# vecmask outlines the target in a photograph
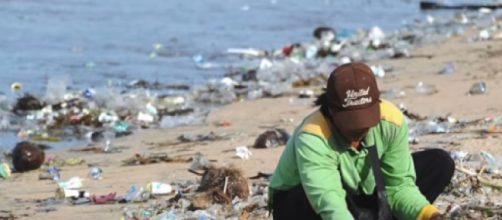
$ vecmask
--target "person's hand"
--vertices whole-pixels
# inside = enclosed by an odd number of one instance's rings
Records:
[[[446,219],[441,213],[437,212],[435,213],[431,216],[430,220],[442,220]]]

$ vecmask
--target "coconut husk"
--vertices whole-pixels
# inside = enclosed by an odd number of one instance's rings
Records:
[[[195,210],[198,209],[206,209],[210,207],[212,205],[217,203],[227,205],[231,204],[232,199],[227,195],[222,193],[224,192],[223,191],[218,189],[211,189],[210,191],[198,193],[192,198],[192,202],[191,209]]]
[[[17,144],[16,145],[12,152],[13,163],[15,170],[19,172],[23,172],[38,169],[42,165],[45,160],[45,153],[37,144],[25,141],[24,141]]]
[[[18,114],[18,115],[23,114],[27,111],[35,110],[39,110],[43,108],[45,104],[34,96],[30,94],[26,94],[22,97],[18,98],[12,110],[13,113]]]
[[[199,192],[192,198],[192,206],[196,209],[204,209],[213,204],[217,203],[225,205],[229,205],[234,197],[238,197],[244,199],[248,197],[250,192],[249,186],[247,180],[243,175],[241,170],[232,166],[228,167],[222,167],[218,168],[213,166],[208,167],[202,176],[201,182],[199,188],[195,191]]]
[[[240,215],[240,219],[250,219],[252,212],[258,208],[259,208],[258,204],[254,203],[252,204],[251,204],[243,208],[243,210],[242,210]]]

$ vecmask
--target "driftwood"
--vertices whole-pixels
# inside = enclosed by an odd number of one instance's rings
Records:
[[[462,167],[456,167],[456,170],[466,174],[473,177],[476,177],[480,184],[491,187],[495,189],[500,190],[502,191],[502,185],[497,184],[492,182],[487,179],[484,178],[477,173],[475,172]]]

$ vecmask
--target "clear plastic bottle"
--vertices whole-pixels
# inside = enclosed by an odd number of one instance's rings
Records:
[[[487,91],[486,83],[484,81],[480,81],[471,86],[469,93],[470,95],[474,95],[485,94]]]
[[[433,85],[428,84],[421,82],[420,82],[415,86],[415,90],[417,94],[422,95],[431,95],[438,92],[435,86]]]

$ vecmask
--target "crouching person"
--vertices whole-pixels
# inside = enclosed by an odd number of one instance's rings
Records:
[[[293,133],[281,157],[271,181],[269,193],[269,204],[275,220],[290,219],[326,219],[344,220],[355,219],[379,219],[428,220],[443,219],[437,208],[432,205],[434,201],[450,182],[453,175],[455,165],[448,153],[439,149],[434,149],[411,153],[408,144],[408,126],[404,116],[392,103],[380,99],[376,79],[368,66],[361,63],[350,63],[337,67],[329,77],[326,90],[315,102],[320,108],[306,117]]]

